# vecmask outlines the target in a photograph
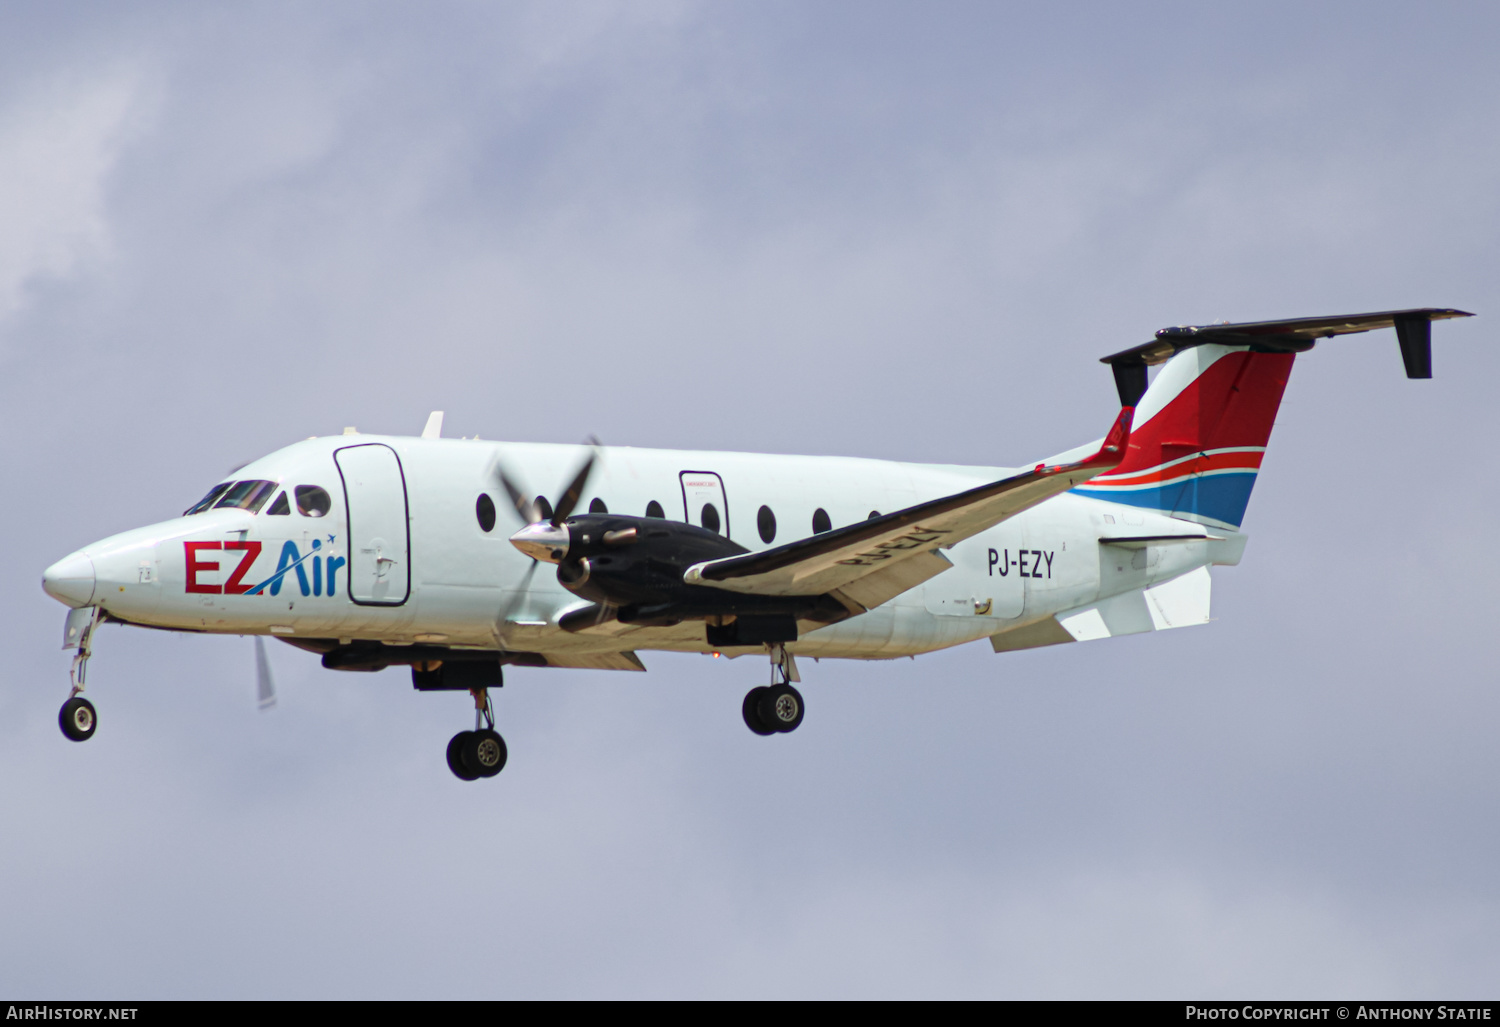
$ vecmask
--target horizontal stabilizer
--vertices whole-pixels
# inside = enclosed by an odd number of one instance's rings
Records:
[[[1415,308],[1403,310],[1334,316],[1162,328],[1151,342],[1104,357],[1101,362],[1112,365],[1122,405],[1135,406],[1147,387],[1146,366],[1162,363],[1183,350],[1210,343],[1231,346],[1249,346],[1261,352],[1297,353],[1311,349],[1318,339],[1395,327],[1406,371],[1409,378],[1431,378],[1430,335],[1431,321],[1474,316],[1467,312],[1450,308]]]

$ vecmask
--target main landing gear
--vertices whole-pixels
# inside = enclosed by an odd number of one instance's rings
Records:
[[[505,766],[508,756],[507,747],[501,735],[494,730],[493,707],[486,687],[470,690],[475,702],[476,718],[476,730],[460,732],[451,739],[447,747],[447,760],[450,770],[461,780],[469,781],[497,776]]]
[[[71,693],[59,713],[59,725],[64,736],[75,742],[85,741],[92,737],[97,725],[97,714],[92,703],[80,695],[85,686],[87,661],[91,655],[92,632],[100,621],[100,607],[86,607],[70,610],[65,627],[65,648],[76,648],[70,671]]]
[[[791,682],[800,680],[793,657],[780,642],[767,645],[772,665],[772,684],[755,688],[746,695],[742,705],[742,717],[751,731],[762,736],[793,731],[801,724],[805,710],[803,698]]]

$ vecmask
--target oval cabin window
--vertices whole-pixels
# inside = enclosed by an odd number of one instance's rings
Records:
[[[646,505],[645,516],[649,518],[665,519],[665,514],[661,505],[657,501],[653,500]]]
[[[719,513],[716,508],[712,503],[706,503],[702,509],[701,516],[701,522],[703,527],[708,530],[717,533],[720,531],[721,522]]]
[[[768,506],[762,505],[758,511],[757,524],[759,534],[763,542],[769,544],[774,540],[776,533],[776,519],[774,513]]]
[[[476,517],[479,525],[484,532],[488,533],[492,531],[496,522],[496,508],[492,499],[486,494],[481,493],[476,502]]]
[[[830,531],[832,527],[831,520],[827,512],[822,507],[815,510],[812,519],[812,529],[815,534]]]
[[[589,508],[589,512],[595,514],[608,514],[608,509],[605,503],[602,499],[596,497],[590,503]]]

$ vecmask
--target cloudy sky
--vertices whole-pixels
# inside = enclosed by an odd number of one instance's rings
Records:
[[[1493,997],[1500,982],[1500,704],[1494,667],[1497,347],[1500,191],[1500,12],[1479,4],[1156,4],[548,2],[531,4],[5,4],[0,16],[0,451],[7,483],[0,611],[9,665],[0,677],[0,993],[11,996],[518,997],[522,996]],[[61,607],[39,590],[41,568],[95,538],[175,514],[235,465],[314,433],[419,431],[429,409],[446,409],[450,435],[873,456],[952,463],[1021,464],[1100,435],[1115,409],[1112,381],[1096,359],[1172,324],[1416,307],[1457,305],[1482,316],[1437,327],[1434,381],[1407,382],[1390,333],[1328,342],[1297,364],[1249,516],[1245,563],[1217,571],[1211,626],[997,657],[984,643],[910,661],[804,667],[809,716],[796,735],[760,740],[740,723],[739,698],[766,674],[761,662],[646,653],[649,675],[515,670],[498,702],[512,760],[495,782],[459,784],[441,758],[467,697],[414,694],[404,671],[344,676],[277,645],[278,709],[255,712],[251,641],[105,628],[89,676],[102,727],[83,747],[57,733],[67,680]]]

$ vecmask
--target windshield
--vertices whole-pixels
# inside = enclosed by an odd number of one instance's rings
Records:
[[[234,482],[225,482],[215,486],[198,502],[183,512],[183,516],[197,514],[209,508],[232,486]]]
[[[214,508],[235,508],[247,510],[253,513],[259,511],[277,487],[275,482],[261,480],[249,480],[236,483],[214,504]]]

